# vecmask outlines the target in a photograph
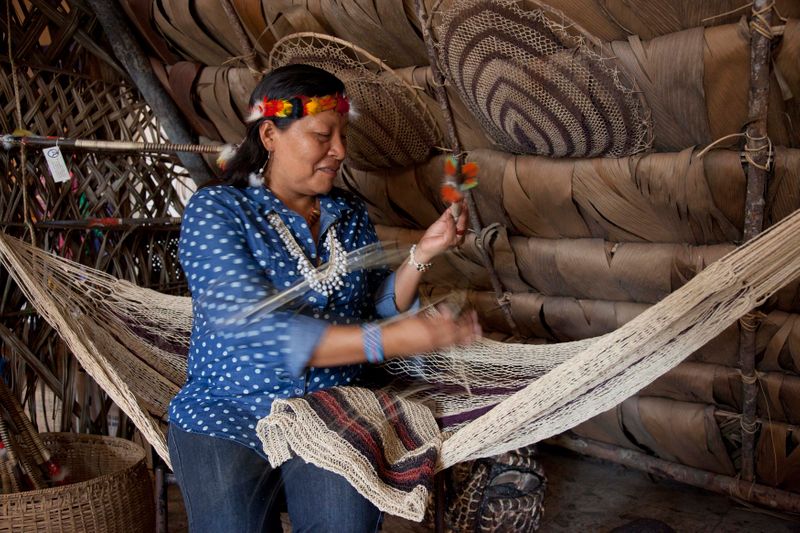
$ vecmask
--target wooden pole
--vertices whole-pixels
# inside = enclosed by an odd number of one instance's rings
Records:
[[[770,70],[772,33],[771,28],[773,0],[755,0],[751,21],[749,120],[746,133],[745,159],[747,163],[747,179],[743,236],[744,243],[762,232],[765,206],[765,192],[771,160],[771,144],[767,136],[767,117],[770,82]],[[740,473],[745,482],[754,480],[755,463],[754,459],[755,439],[758,426],[756,419],[757,379],[755,371],[755,357],[756,351],[755,332],[758,326],[756,315],[752,313],[740,320],[739,360],[743,383],[743,401],[741,427],[742,431],[742,444]]]
[[[456,129],[448,96],[445,89],[445,79],[438,67],[438,61],[433,40],[430,29],[430,20],[422,0],[415,0],[415,4],[430,63],[431,71],[434,82],[434,91],[445,120],[447,141],[457,158],[460,168],[464,160],[464,155]],[[488,272],[489,276],[497,301],[514,336],[519,338],[521,335],[511,312],[510,301],[505,296],[505,290],[480,237],[482,225],[476,204],[470,189],[463,193],[469,210],[470,226],[478,238],[477,246],[482,263]]]
[[[767,486],[701,470],[661,459],[632,450],[603,443],[589,439],[561,435],[546,441],[578,453],[613,462],[658,476],[663,477],[774,509],[796,513],[800,512],[800,495]]]
[[[194,144],[194,140],[184,118],[171,98],[166,92],[154,73],[148,59],[139,44],[133,37],[127,25],[120,15],[121,9],[113,2],[106,0],[87,0],[110,42],[115,55],[129,73],[134,83],[158,118],[160,126],[164,128],[170,142],[178,144]],[[195,183],[199,186],[212,179],[212,175],[204,160],[196,154],[182,152],[177,155]]]
[[[220,3],[228,18],[231,29],[236,37],[240,47],[244,53],[242,58],[254,77],[260,78],[261,74],[261,69],[259,64],[258,57],[253,48],[246,34],[239,17],[234,7],[229,0],[220,0]]]

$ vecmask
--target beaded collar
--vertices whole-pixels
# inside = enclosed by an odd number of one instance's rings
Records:
[[[346,251],[336,237],[335,225],[331,225],[326,232],[325,246],[329,253],[329,260],[326,266],[320,270],[315,268],[286,225],[277,213],[272,212],[267,215],[268,222],[276,231],[292,257],[297,263],[297,267],[312,289],[328,297],[332,295],[334,291],[343,285],[343,278],[347,272]]]

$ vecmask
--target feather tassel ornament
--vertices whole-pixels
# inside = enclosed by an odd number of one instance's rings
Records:
[[[233,158],[236,153],[238,149],[238,145],[234,144],[225,144],[217,157],[216,163],[219,168],[224,171],[228,162]]]

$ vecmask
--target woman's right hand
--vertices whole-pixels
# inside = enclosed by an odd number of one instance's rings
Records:
[[[401,357],[419,354],[456,345],[466,346],[478,340],[483,334],[475,310],[457,317],[447,306],[440,306],[436,315],[415,315],[384,326],[383,336],[384,350],[388,358],[395,357]]]

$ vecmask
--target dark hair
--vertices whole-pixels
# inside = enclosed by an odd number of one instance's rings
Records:
[[[266,98],[271,99],[287,99],[293,102],[293,112],[291,116],[281,117],[260,118],[247,124],[245,137],[236,151],[235,155],[226,163],[224,171],[218,179],[213,180],[213,184],[224,184],[242,188],[248,186],[248,177],[250,173],[258,170],[266,164],[269,155],[261,142],[259,129],[264,120],[271,120],[281,131],[287,128],[302,116],[303,106],[299,99],[291,100],[297,96],[321,96],[337,93],[344,93],[344,85],[336,76],[319,68],[303,64],[295,64],[277,68],[263,77],[250,96],[249,105],[251,109]]]

